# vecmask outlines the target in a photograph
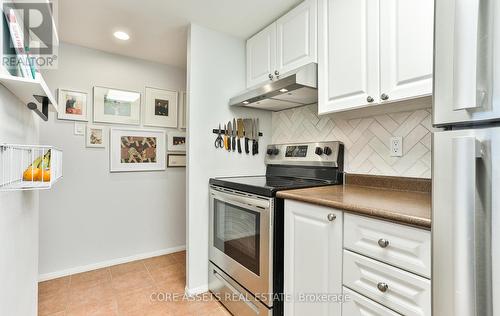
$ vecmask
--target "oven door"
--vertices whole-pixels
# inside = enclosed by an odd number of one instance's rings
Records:
[[[254,295],[264,295],[272,292],[272,222],[274,199],[257,196],[211,186],[210,194],[210,225],[209,250],[210,260]],[[266,305],[273,305],[268,300]]]

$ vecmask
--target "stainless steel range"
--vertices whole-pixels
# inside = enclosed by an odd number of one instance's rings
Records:
[[[276,191],[283,190],[339,184],[343,183],[343,166],[344,148],[341,142],[324,142],[320,143],[273,145],[267,146],[266,166],[266,175],[241,177],[217,178],[210,179],[209,288],[233,314],[238,316],[255,315],[266,315],[271,316],[283,315],[283,240],[284,228],[283,219],[284,215],[283,200],[276,198]]]

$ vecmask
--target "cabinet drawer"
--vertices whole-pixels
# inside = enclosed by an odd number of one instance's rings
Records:
[[[366,257],[344,250],[344,263],[343,278],[345,286],[371,299],[404,315],[411,316],[427,316],[431,315],[431,287],[430,280],[423,278],[413,274]],[[385,291],[383,286],[386,285]]]
[[[390,264],[418,274],[430,279],[431,271],[431,237],[429,231],[379,220],[349,214],[345,214],[344,243],[344,248]]]
[[[401,316],[401,315],[361,295],[345,287],[343,289],[343,294],[349,299],[342,306],[342,315],[349,316]]]

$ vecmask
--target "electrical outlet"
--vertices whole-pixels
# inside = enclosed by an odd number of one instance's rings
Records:
[[[403,138],[401,137],[391,137],[390,142],[390,156],[393,157],[402,157],[403,155],[403,147],[402,149],[403,143]]]

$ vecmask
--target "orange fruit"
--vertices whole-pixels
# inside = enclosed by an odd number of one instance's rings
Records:
[[[26,181],[38,181],[38,178],[42,177],[41,176],[41,169],[37,168],[32,168],[30,167],[24,171],[23,176],[23,180]]]
[[[50,182],[51,177],[50,170],[51,169],[45,169],[44,171],[40,170],[40,172],[37,179],[35,180],[37,181]]]

